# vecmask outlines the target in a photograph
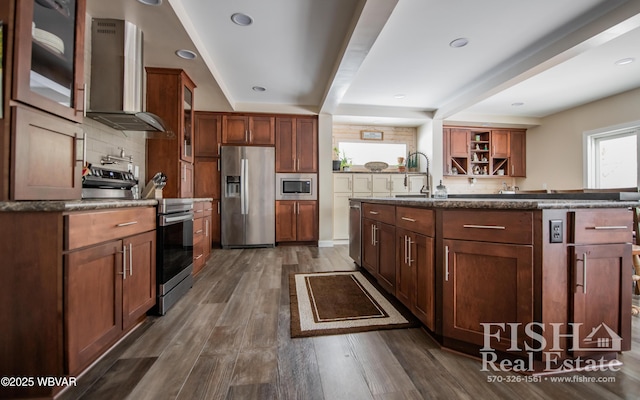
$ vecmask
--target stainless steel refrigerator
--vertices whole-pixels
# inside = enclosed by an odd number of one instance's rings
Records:
[[[223,146],[221,150],[221,179],[222,183],[221,216],[221,245],[226,248],[235,247],[275,246],[275,149],[271,147]]]

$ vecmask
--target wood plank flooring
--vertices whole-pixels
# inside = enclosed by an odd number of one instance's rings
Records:
[[[488,383],[479,361],[443,350],[421,328],[377,331],[344,335],[291,339],[289,333],[289,308],[288,273],[293,272],[351,270],[355,268],[345,245],[328,248],[287,246],[268,249],[213,250],[212,256],[187,295],[163,317],[150,317],[77,380],[79,385],[61,393],[59,399],[243,399],[325,399],[329,400],[354,399],[396,400],[405,399],[640,399],[640,318],[633,317],[633,350],[622,355],[623,366],[619,372],[571,374],[561,376],[614,377],[615,383],[553,382],[548,380],[537,383]]]

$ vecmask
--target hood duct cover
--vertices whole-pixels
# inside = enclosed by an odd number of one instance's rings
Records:
[[[147,137],[162,138],[172,138],[176,135],[167,129],[161,118],[154,114],[142,111],[143,75],[143,35],[141,30],[133,24],[124,20],[110,19],[93,19],[92,23],[91,48],[91,76],[89,102],[87,116],[114,129],[125,131],[147,131]]]

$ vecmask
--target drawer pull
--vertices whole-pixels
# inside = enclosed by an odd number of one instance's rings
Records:
[[[628,227],[626,226],[594,226],[592,227],[587,227],[584,229],[603,230],[609,230],[624,229],[628,229]]]
[[[199,213],[201,213],[205,211],[203,210],[197,210],[194,212]]]
[[[376,211],[369,211],[370,214],[374,215],[378,215],[380,213]]]
[[[466,225],[466,224],[462,226],[465,228],[485,229],[491,229],[502,230],[507,229],[503,226],[499,226],[479,225]]]
[[[203,232],[203,229],[200,229],[196,231],[195,234],[199,234]]]
[[[449,281],[449,246],[445,246],[445,281]]]
[[[197,258],[196,256],[194,260],[197,260],[203,256],[203,254],[198,255]]]
[[[412,222],[416,222],[416,220],[411,218],[405,217],[401,217],[401,219],[407,221]]]
[[[115,225],[118,227],[123,227],[133,225],[138,223],[138,221],[129,221],[131,222],[122,223]]]
[[[129,243],[129,266],[130,276],[134,275],[133,274],[133,267],[132,269],[133,261],[133,250],[132,243]],[[126,277],[126,272],[125,275]]]

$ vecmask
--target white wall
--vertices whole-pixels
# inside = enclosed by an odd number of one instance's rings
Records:
[[[332,133],[333,119],[331,115],[325,114],[320,114],[318,118],[318,150],[319,160],[318,171],[319,189],[318,193],[319,207],[319,246],[333,246],[333,182],[332,161],[333,157],[332,138]]]
[[[634,121],[640,120],[640,88],[597,101],[543,118],[540,126],[527,130],[527,177],[518,180],[518,186],[522,189],[577,189],[583,187],[583,149],[582,142],[583,132]]]

